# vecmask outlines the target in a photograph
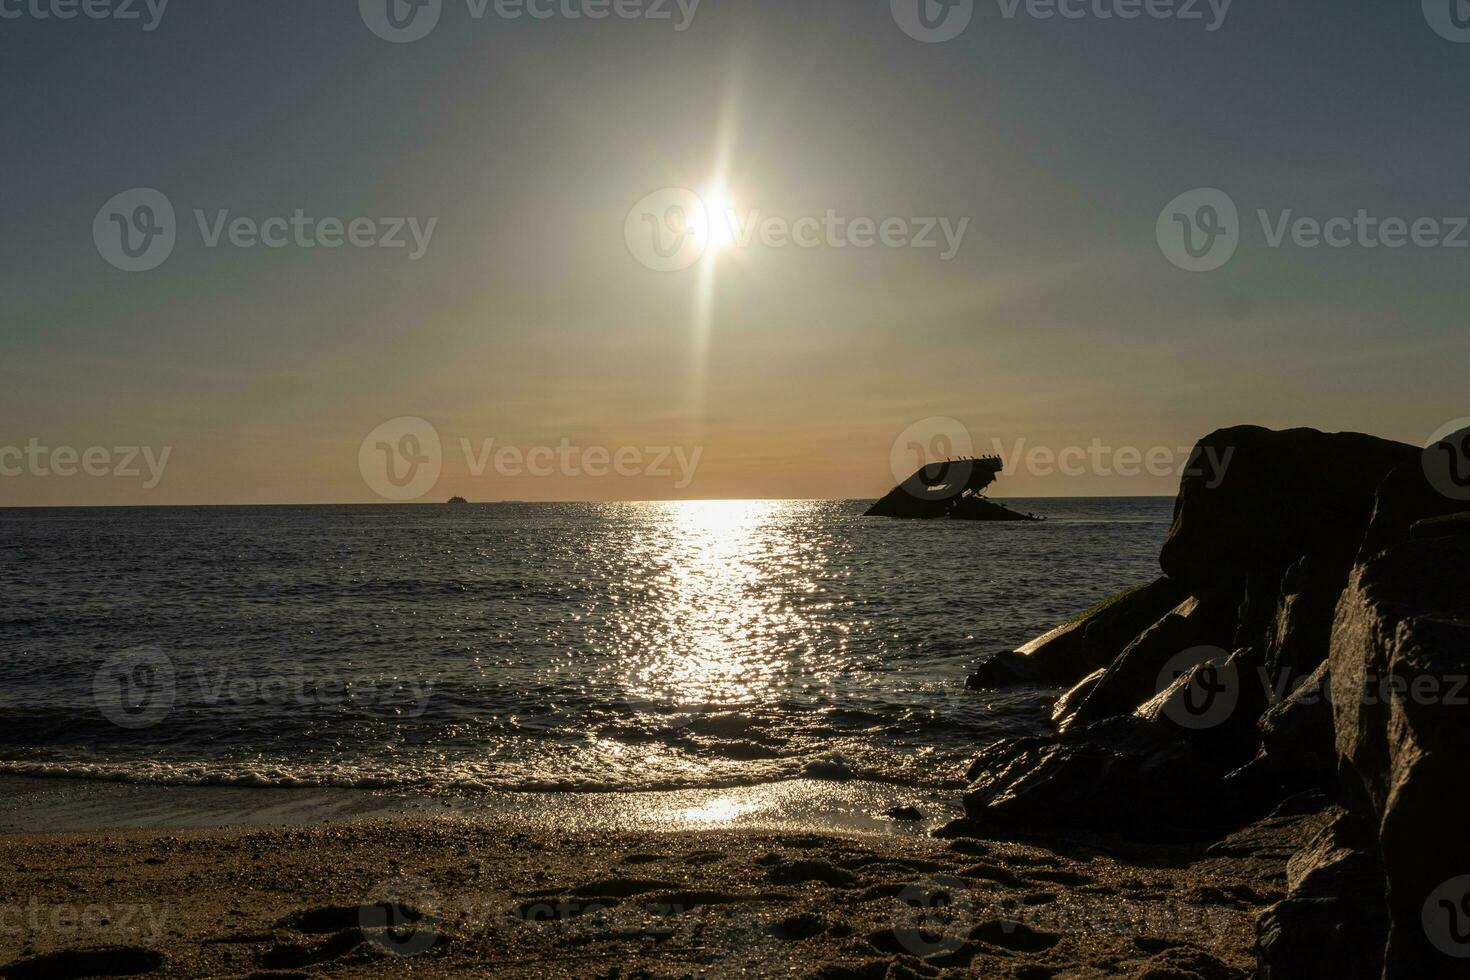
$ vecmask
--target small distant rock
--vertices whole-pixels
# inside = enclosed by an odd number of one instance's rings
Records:
[[[919,821],[925,819],[925,814],[917,808],[913,806],[900,806],[889,809],[884,814],[891,819],[899,821]]]

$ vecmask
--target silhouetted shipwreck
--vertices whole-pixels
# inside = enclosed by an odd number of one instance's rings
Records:
[[[871,507],[864,515],[897,518],[928,519],[945,518],[982,521],[1039,521],[1045,519],[1031,514],[1023,514],[983,497],[983,491],[996,480],[1003,468],[1003,462],[999,456],[961,458],[928,464],[920,468]]]

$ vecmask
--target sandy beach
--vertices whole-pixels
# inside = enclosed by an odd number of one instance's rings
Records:
[[[550,830],[526,820],[396,815],[357,818],[293,827],[8,834],[0,838],[0,860],[8,870],[0,904],[0,974],[8,978],[110,975],[304,977],[464,976],[558,977],[707,976],[933,977],[938,976],[1216,978],[1249,976],[1255,915],[1284,894],[1288,848],[1316,818],[1282,815],[1211,848],[1102,849],[909,834],[825,833],[796,830]]]

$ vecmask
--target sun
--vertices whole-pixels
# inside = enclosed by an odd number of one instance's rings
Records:
[[[724,251],[735,244],[737,221],[733,199],[727,187],[722,182],[711,182],[698,193],[705,209],[707,226],[705,230],[707,251],[713,253]]]

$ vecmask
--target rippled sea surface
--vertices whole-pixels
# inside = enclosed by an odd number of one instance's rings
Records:
[[[855,778],[931,787],[956,786],[976,745],[999,735],[1037,730],[1045,717],[1045,691],[966,692],[963,677],[984,657],[1024,641],[1121,588],[1154,578],[1172,501],[1152,498],[1006,501],[1051,517],[1044,525],[905,522],[861,518],[866,502],[848,501],[0,511],[0,653],[8,669],[0,689],[0,772],[74,775],[142,782],[401,787],[438,791],[643,789],[736,786],[796,777]]]

